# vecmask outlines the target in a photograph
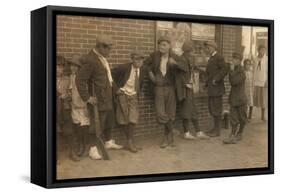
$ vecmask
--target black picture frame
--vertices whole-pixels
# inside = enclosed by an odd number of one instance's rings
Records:
[[[274,20],[269,20],[207,16],[178,14],[145,12],[87,8],[66,7],[56,6],[47,6],[31,12],[31,182],[38,185],[49,188],[113,184],[160,181],[191,179],[249,175],[274,174]],[[226,170],[219,170],[199,172],[191,172],[160,174],[140,175],[128,176],[78,179],[64,180],[55,180],[56,169],[55,160],[56,156],[55,143],[55,135],[54,131],[55,127],[55,73],[56,39],[56,14],[72,15],[114,17],[121,17],[139,19],[188,21],[204,23],[213,23],[237,25],[262,26],[268,27],[268,32],[269,74],[269,92],[268,96],[270,101],[268,109],[268,168],[262,168],[240,169]]]

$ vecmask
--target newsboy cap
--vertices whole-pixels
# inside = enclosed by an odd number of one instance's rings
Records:
[[[242,60],[242,58],[243,58],[241,54],[237,52],[235,52],[232,54],[232,58],[236,58],[237,59]]]
[[[108,35],[99,35],[96,40],[96,44],[100,44],[109,45],[107,46],[113,45],[113,43],[112,36]]]
[[[131,52],[131,58],[135,57],[138,58],[145,58],[144,54],[142,52],[135,50]]]
[[[169,42],[167,43],[171,43],[171,38],[167,35],[166,35],[159,37],[159,38],[157,42],[158,44],[164,41]]]
[[[76,54],[74,55],[73,55],[71,59],[67,61],[71,64],[69,65],[73,64],[76,65],[80,67],[82,66],[81,57],[81,56]]]
[[[204,41],[204,46],[209,46],[214,48],[217,49],[217,43],[213,41],[206,41],[205,43]]]

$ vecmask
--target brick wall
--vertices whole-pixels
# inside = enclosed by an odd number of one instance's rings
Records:
[[[109,61],[112,65],[129,62],[130,58],[130,51],[136,49],[141,51],[145,54],[148,54],[154,51],[155,47],[155,22],[147,20],[140,20],[112,18],[69,16],[57,16],[57,54],[63,56],[68,59],[74,54],[86,54],[90,49],[94,48],[97,35],[102,34],[108,34],[112,35],[115,42]],[[157,124],[155,116],[153,97],[147,87],[147,80],[146,80],[143,91],[142,91],[139,104],[140,112],[140,121],[137,127],[137,136],[146,136],[158,134],[162,131]],[[232,26],[224,25],[222,29],[222,53],[228,59],[237,46],[237,41],[240,37],[236,36],[239,29],[237,26]],[[200,125],[203,129],[209,127],[211,123],[206,96],[202,96],[195,99],[198,108]],[[177,118],[175,125],[177,129],[182,129],[181,123]],[[116,127],[115,134],[118,138],[123,138],[120,134],[120,130]],[[225,109],[228,109],[227,102],[227,95],[224,96],[224,105]],[[229,90],[228,78],[226,78],[227,94]]]
[[[102,34],[108,34],[113,36],[115,46],[110,56],[109,61],[112,64],[118,64],[127,62],[130,58],[130,51],[136,49],[141,51],[145,54],[147,54],[154,50],[155,43],[154,22],[146,20],[140,20],[96,17],[62,16],[57,16],[57,54],[68,58],[75,54],[86,54],[90,49],[94,48],[97,35]]]

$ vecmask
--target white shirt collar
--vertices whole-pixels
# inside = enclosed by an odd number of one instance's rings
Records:
[[[214,51],[211,55],[212,57],[216,55],[217,53],[217,51]]]
[[[100,54],[94,47],[93,52],[96,53],[99,57],[104,58],[106,57],[102,56],[102,54]]]
[[[110,67],[108,62],[106,58],[102,56],[99,52],[94,49],[93,48],[93,52],[95,52],[97,54],[101,61],[104,67],[107,71],[107,76],[109,81],[112,87],[112,85],[113,79],[111,73]]]
[[[133,64],[131,70],[133,72],[137,71],[138,76],[139,76],[140,70],[140,68],[136,68]]]

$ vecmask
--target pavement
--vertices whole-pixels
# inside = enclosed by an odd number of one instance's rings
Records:
[[[184,139],[182,133],[175,131],[175,137],[176,147],[172,148],[171,147],[163,149],[159,147],[162,136],[153,136],[153,137],[137,139],[137,142],[143,149],[137,153],[132,153],[125,150],[109,150],[111,160],[107,161],[101,160],[93,160],[86,156],[79,162],[75,162],[69,159],[67,154],[66,147],[62,147],[58,149],[57,158],[57,179],[64,179],[83,178],[113,176],[132,175],[162,173],[181,172],[204,171],[213,170],[234,169],[268,167],[268,137],[267,122],[262,121],[255,117],[245,128],[242,141],[237,144],[231,145],[222,144],[222,140],[228,137],[230,130],[222,130],[221,136],[216,138],[211,138],[207,140],[188,140]]]

